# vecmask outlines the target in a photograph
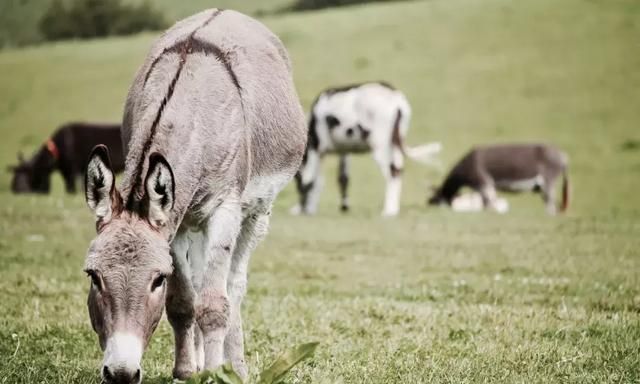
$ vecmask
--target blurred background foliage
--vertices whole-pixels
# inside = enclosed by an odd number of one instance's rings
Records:
[[[230,8],[256,16],[268,14],[309,10],[371,2],[398,1],[399,0],[225,0],[213,2],[209,0],[184,1],[162,0],[151,1],[147,0],[1,0],[0,5],[0,48],[21,46],[62,39],[104,37],[114,35],[126,35],[144,31],[163,30],[175,21],[201,10],[210,7]]]
[[[118,0],[75,0],[66,6],[62,0],[53,0],[39,23],[39,30],[45,40],[59,40],[73,38],[85,38],[102,37],[114,35],[125,35],[148,30],[161,30],[166,28],[168,24],[164,16],[152,6],[150,2],[146,1],[139,4],[125,4]]]

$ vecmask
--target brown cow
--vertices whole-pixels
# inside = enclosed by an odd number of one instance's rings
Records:
[[[48,139],[29,160],[24,160],[21,154],[18,155],[19,165],[8,167],[13,173],[11,188],[14,193],[48,193],[50,189],[50,179],[51,173],[57,170],[61,172],[68,193],[76,193],[76,181],[82,174],[89,155],[94,147],[99,144],[107,145],[111,150],[111,161],[115,172],[120,172],[124,170],[124,158],[119,124],[72,122],[63,125]]]

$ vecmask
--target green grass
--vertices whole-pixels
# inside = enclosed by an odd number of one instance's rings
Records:
[[[640,176],[639,125],[640,75],[640,7],[634,0],[533,0],[514,2],[506,0],[450,0],[380,5],[269,17],[263,21],[283,38],[293,58],[297,86],[305,108],[320,89],[336,84],[371,79],[387,79],[406,92],[415,110],[409,143],[439,140],[444,143],[443,159],[448,166],[473,144],[517,140],[543,140],[556,143],[570,154],[574,201],[568,216],[548,218],[537,195],[509,197],[512,210],[506,217],[488,213],[463,215],[424,207],[427,186],[442,177],[413,163],[406,167],[401,217],[391,220],[380,219],[383,182],[371,159],[365,156],[354,160],[351,214],[339,215],[334,158],[326,162],[327,184],[318,217],[290,217],[285,211],[296,200],[292,187],[287,188],[276,203],[270,235],[253,255],[249,292],[245,303],[246,351],[253,380],[285,348],[308,341],[322,341],[314,357],[293,370],[286,380],[291,383],[556,382],[588,383],[640,381]],[[0,383],[96,383],[101,354],[85,306],[88,282],[82,272],[84,253],[94,233],[91,217],[80,196],[64,196],[59,178],[53,196],[12,196],[8,191],[9,175],[0,180]],[[33,151],[57,125],[68,120],[119,120],[127,88],[153,37],[149,34],[133,37],[87,42],[73,42],[0,52],[0,167],[11,164],[18,149]],[[145,356],[144,367],[149,383],[168,382],[172,363],[172,339],[167,321],[162,322]]]

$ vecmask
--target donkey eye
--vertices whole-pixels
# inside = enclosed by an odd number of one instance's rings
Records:
[[[87,274],[91,279],[92,284],[98,291],[102,291],[102,288],[101,281],[96,272],[94,271],[86,271]]]
[[[164,275],[160,275],[154,279],[151,286],[151,291],[153,292],[155,291],[163,285],[166,279],[166,276]]]

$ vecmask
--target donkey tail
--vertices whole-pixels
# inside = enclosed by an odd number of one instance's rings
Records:
[[[570,202],[570,184],[568,174],[566,171],[563,173],[562,194],[562,199],[561,204],[559,208],[560,212],[566,212],[569,206]]]

